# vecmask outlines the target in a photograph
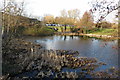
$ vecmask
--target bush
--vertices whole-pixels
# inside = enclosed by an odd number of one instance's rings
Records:
[[[47,27],[43,27],[39,28],[35,27],[30,27],[32,28],[26,28],[24,32],[23,33],[24,35],[35,36],[46,36],[53,35],[54,34],[54,30],[50,29]]]
[[[112,27],[113,29],[117,29],[118,28],[118,24],[113,24]]]
[[[89,33],[94,33],[92,32],[100,31],[100,29],[98,28],[93,28],[86,31]]]
[[[47,27],[41,27],[43,28],[39,28],[38,31],[37,35],[42,36],[44,36],[53,35],[55,31],[54,30]]]
[[[26,28],[24,32],[22,33],[25,35],[32,35],[32,36],[36,35],[36,31],[35,28]]]
[[[105,22],[104,22],[101,24],[102,28],[111,28],[111,23]]]

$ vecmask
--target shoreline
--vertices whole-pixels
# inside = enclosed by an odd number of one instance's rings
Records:
[[[54,33],[57,35],[61,35],[74,36],[83,36],[94,37],[99,38],[112,39],[120,39],[120,37],[108,35],[103,35],[93,34],[89,34],[77,33]]]

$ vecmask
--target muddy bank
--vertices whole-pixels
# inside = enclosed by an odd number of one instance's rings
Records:
[[[3,75],[8,73],[12,74],[21,72],[24,68],[25,67],[27,66],[25,65],[27,62],[28,58],[31,59],[31,57],[30,57],[34,52],[37,47],[39,49],[43,47],[41,46],[36,44],[30,43],[32,42],[27,42],[21,39],[14,39],[10,41],[9,44],[8,43],[5,47],[3,42],[2,51],[2,59],[3,57],[2,62],[3,64],[2,65],[3,71],[2,69]]]
[[[42,46],[37,44],[32,44],[34,43],[24,41],[24,40],[19,39],[15,39],[11,41],[9,46],[5,48],[3,48],[3,75],[2,79],[10,79],[14,80],[17,78],[21,78],[19,77],[26,78],[31,78],[29,77],[36,78],[88,78],[88,76],[91,78],[117,78],[118,76],[118,70],[113,67],[110,69],[103,71],[101,71],[95,72],[95,69],[99,67],[107,65],[103,62],[99,62],[96,58],[80,57],[76,57],[81,53],[76,52],[78,51],[66,50],[50,50],[42,49]],[[76,72],[72,71],[70,72],[64,72],[64,70],[65,68],[70,69],[80,69]]]

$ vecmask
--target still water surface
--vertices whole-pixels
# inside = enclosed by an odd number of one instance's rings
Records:
[[[94,57],[98,59],[98,61],[103,62],[105,62],[107,65],[103,67],[102,66],[102,70],[105,69],[110,68],[114,66],[114,67],[118,68],[118,53],[117,46],[118,42],[117,44],[118,41],[117,40],[107,41],[99,39],[91,38],[80,36],[51,36],[47,37],[31,37],[25,38],[29,41],[36,42],[34,43],[40,44],[46,48],[46,49],[50,49],[59,50],[59,49],[70,50],[79,51],[80,55],[77,57]],[[101,68],[97,69],[100,70]]]

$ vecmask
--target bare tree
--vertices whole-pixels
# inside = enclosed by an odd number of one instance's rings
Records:
[[[49,24],[53,24],[54,22],[54,16],[52,15],[46,15],[44,18],[44,22]]]
[[[61,20],[63,21],[61,21],[64,26],[64,30],[66,31],[67,27],[67,17],[68,19],[67,11],[66,10],[62,10],[61,13]]]
[[[64,23],[64,18],[62,17],[56,17],[55,19],[55,23],[58,24],[60,24],[60,30],[61,28],[62,33],[64,31],[63,26],[61,24],[65,24]]]
[[[71,10],[67,10],[69,11],[63,10],[61,12],[61,17],[63,21],[62,23],[64,26],[65,31],[66,31],[67,25],[74,25],[76,21],[79,17],[80,11],[77,9],[73,9]],[[73,28],[74,27],[69,28],[72,30]]]
[[[86,11],[83,15],[83,16],[80,21],[80,26],[84,29],[84,33],[86,33],[86,31],[92,28],[93,24],[93,18],[91,14],[91,13]]]
[[[11,28],[15,29],[12,31],[15,33],[16,33],[16,29],[18,26],[19,22],[19,18],[22,14],[24,9],[24,2],[19,3],[19,4],[13,0],[7,0],[7,3],[6,2],[6,0],[4,0],[4,9],[1,11],[3,15],[3,20],[4,34],[9,34]],[[5,3],[6,4],[8,5],[6,7]]]
[[[65,17],[69,16],[67,14],[67,12],[64,8],[61,12],[61,17],[67,18]]]
[[[94,17],[95,15],[99,16],[97,18],[97,25],[95,26],[99,27],[99,23],[104,19],[111,13],[116,10],[118,10],[119,7],[120,9],[120,6],[118,4],[118,0],[114,1],[115,0],[95,0],[89,3],[92,5],[92,9],[89,10],[93,13]],[[118,17],[118,14],[116,14],[116,17]]]
[[[80,10],[78,9],[71,9],[73,10],[68,10],[68,24],[71,25],[70,28],[71,31],[75,30],[74,29],[73,25],[76,25],[78,19],[80,19]]]
[[[4,5],[3,10],[2,8],[0,12],[2,13],[2,21],[3,25],[2,23],[3,32],[3,36],[2,34],[4,41],[3,39],[4,43],[3,41],[3,47],[6,47],[13,38],[17,35],[18,36],[19,35],[17,31],[17,29],[20,23],[20,16],[22,15],[24,7],[24,2],[18,3],[13,0],[4,0]]]
[[[78,9],[74,9],[72,10],[68,10],[68,17],[71,18],[75,19],[79,18],[80,14],[80,10]]]

